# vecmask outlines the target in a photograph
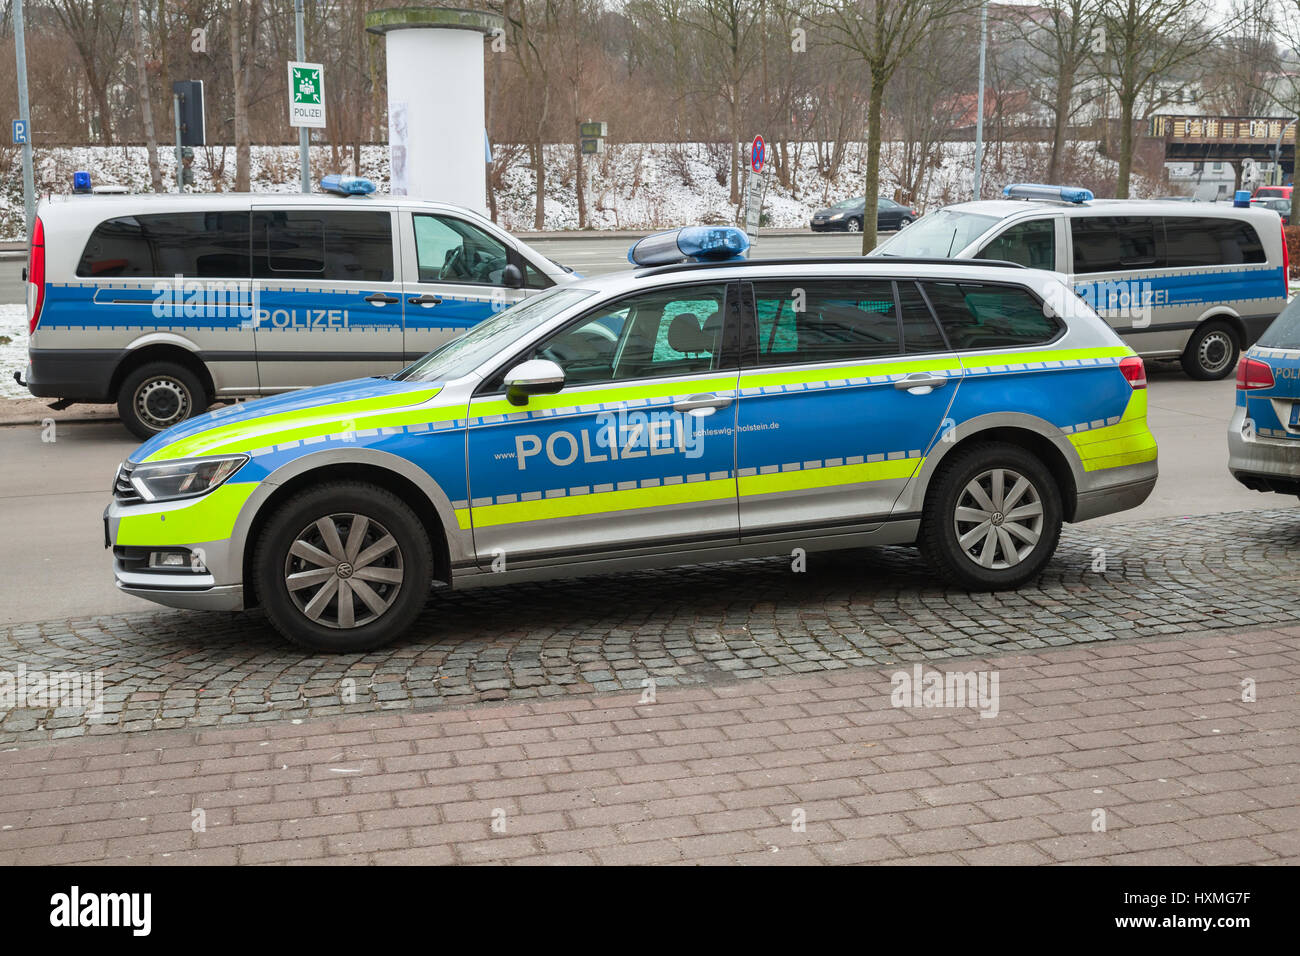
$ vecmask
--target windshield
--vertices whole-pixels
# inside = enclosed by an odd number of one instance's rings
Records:
[[[853,208],[864,204],[864,198],[859,197],[842,200],[834,204],[829,208],[840,209]]]
[[[879,255],[926,258],[948,258],[959,252],[1000,220],[996,217],[954,211],[945,209],[925,216],[877,247],[872,254]]]
[[[1294,350],[1300,347],[1300,297],[1295,297],[1284,309],[1259,338],[1257,345],[1263,348],[1270,348]]]
[[[551,289],[497,314],[424,356],[394,376],[395,380],[421,382],[446,381],[466,375],[517,340],[534,330],[559,313],[594,294],[592,290],[564,286]]]

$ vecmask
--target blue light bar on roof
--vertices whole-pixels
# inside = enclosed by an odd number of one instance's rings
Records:
[[[628,259],[633,265],[644,266],[665,265],[689,260],[702,261],[724,261],[744,257],[750,245],[748,237],[742,228],[735,227],[693,226],[646,236],[629,248]]]
[[[344,196],[366,195],[374,192],[376,188],[373,182],[365,178],[335,174],[324,176],[320,183],[322,190]]]
[[[1093,193],[1086,188],[1039,184],[1013,184],[1005,187],[1002,194],[1008,198],[1019,199],[1036,199],[1082,203],[1090,201],[1095,198]]]

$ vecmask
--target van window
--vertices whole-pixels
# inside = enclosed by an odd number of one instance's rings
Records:
[[[254,277],[268,279],[299,278],[327,281],[392,282],[394,275],[391,215],[388,211],[294,209],[290,210],[255,210],[252,223]]]
[[[828,280],[793,281],[783,282],[755,282],[754,289],[759,335],[759,365],[776,365],[848,360],[898,354],[900,350],[900,335],[892,284],[888,281]]]
[[[1056,270],[1055,235],[1055,219],[1041,218],[1019,223],[1008,228],[984,246],[976,258],[1011,261],[1031,268]]]
[[[1159,222],[1153,217],[1115,216],[1077,216],[1069,218],[1073,243],[1073,271],[1077,274],[1120,271],[1127,269],[1142,269],[1159,267],[1162,263],[1157,259],[1157,244],[1156,235]]]
[[[1014,347],[1045,343],[1056,337],[1060,328],[1056,320],[1046,315],[1043,304],[1026,289],[1012,286],[999,286],[964,283],[925,282],[923,288],[953,349],[962,350]]]
[[[1165,217],[1164,222],[1166,237],[1166,266],[1171,267],[1193,267],[1266,262],[1267,258],[1260,237],[1251,224],[1228,217]]]
[[[76,276],[98,278],[141,277],[248,278],[250,274],[249,251],[249,216],[247,212],[209,211],[119,217],[100,223],[93,231],[84,249],[76,271]]]

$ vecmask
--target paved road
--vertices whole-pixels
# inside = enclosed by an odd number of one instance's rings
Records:
[[[0,624],[142,609],[141,601],[118,594],[112,584],[108,556],[102,548],[101,515],[116,466],[137,444],[117,422],[57,424],[54,443],[44,441],[40,426],[0,427],[0,525],[5,532],[0,543],[0,576],[5,592],[0,604]],[[1202,383],[1189,381],[1178,371],[1152,371],[1150,421],[1160,444],[1161,477],[1152,498],[1139,510],[1103,519],[1101,523],[1127,523],[1144,518],[1254,509],[1292,509],[1297,503],[1290,498],[1247,491],[1227,474],[1225,430],[1233,399],[1233,382]]]

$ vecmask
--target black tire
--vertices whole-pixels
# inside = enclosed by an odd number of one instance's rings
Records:
[[[918,544],[937,575],[967,590],[982,591],[1015,588],[1038,575],[1056,550],[1062,523],[1062,508],[1059,489],[1048,468],[1034,455],[1019,446],[1000,442],[991,442],[957,450],[942,462],[928,489]],[[978,482],[984,493],[992,486],[982,479],[1001,469],[1004,473],[1003,502],[998,502],[994,494],[986,493],[989,503],[999,507],[1016,487],[1014,480],[1007,486],[1008,471],[1028,481],[1029,488],[1020,492],[1007,515],[1014,514],[1036,500],[1041,514],[1036,521],[1029,515],[1011,523],[1003,516],[992,521],[982,535],[978,533],[982,525],[973,520],[959,518],[957,507],[963,506],[963,514],[970,515],[977,509],[965,510],[967,502],[976,500],[968,489]],[[991,566],[983,566],[962,544],[957,529],[961,520],[964,534],[974,535],[972,549],[983,555],[991,530],[993,539]],[[1036,534],[1036,541],[1013,533],[1013,526]],[[1015,562],[1007,561],[1008,549],[1017,553]],[[1002,515],[1001,511],[993,510],[989,514]]]
[[[862,230],[862,220],[855,217],[846,221],[846,231],[850,233],[860,233]]]
[[[180,365],[169,362],[149,362],[127,374],[119,387],[117,401],[119,416],[124,425],[138,438],[145,440],[168,428],[204,411],[211,403],[203,384],[195,373]]]
[[[429,537],[415,512],[397,496],[380,487],[360,482],[332,482],[298,493],[280,507],[261,532],[254,549],[253,572],[259,598],[272,625],[291,642],[318,652],[351,652],[367,650],[386,644],[406,631],[424,607],[431,590],[433,561]],[[290,551],[310,534],[319,535],[317,549],[329,557],[332,549],[316,523],[323,519],[333,526],[345,556],[333,566],[334,576],[329,576],[326,562],[306,560]],[[312,583],[291,591],[287,578],[289,574],[317,574]],[[353,555],[351,533],[356,517],[366,519]],[[386,606],[379,612],[355,585],[362,584]],[[355,559],[379,548],[378,557],[363,565]],[[338,598],[339,589],[345,590],[350,608],[346,611]],[[310,612],[316,598],[321,597],[314,619]],[[389,536],[396,548],[381,549]],[[333,584],[332,594],[319,595]],[[374,575],[385,572],[383,581]],[[338,572],[346,564],[347,574]]]
[[[905,216],[900,219],[899,228],[900,230],[911,224],[914,220],[909,217]]]
[[[1197,380],[1221,380],[1234,373],[1240,354],[1240,345],[1236,331],[1228,322],[1217,320],[1203,323],[1192,335],[1180,359],[1181,365],[1188,376]]]

